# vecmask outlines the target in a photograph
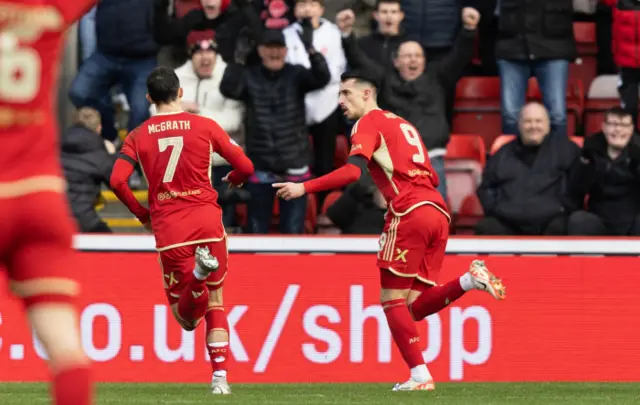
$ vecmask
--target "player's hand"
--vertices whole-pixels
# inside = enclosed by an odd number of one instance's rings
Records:
[[[336,22],[342,34],[346,35],[350,35],[353,29],[355,22],[355,14],[352,9],[348,9],[340,11],[336,15]]]
[[[301,183],[293,183],[290,182],[286,183],[275,183],[271,186],[278,189],[277,196],[285,200],[290,200],[302,197],[306,192],[304,185]]]
[[[480,15],[479,11],[474,8],[470,7],[465,7],[462,11],[462,21],[465,29],[470,30],[475,30],[480,20]]]
[[[110,155],[112,155],[116,153],[116,148],[113,142],[110,141],[105,139],[104,142],[105,147],[107,151]]]
[[[239,188],[243,186],[243,184],[241,184],[237,185],[232,183],[229,178],[229,177],[231,173],[230,171],[226,176],[224,176],[222,180],[223,182],[228,184],[228,188]]]
[[[151,222],[149,221],[142,224],[145,230],[151,233],[153,232]]]

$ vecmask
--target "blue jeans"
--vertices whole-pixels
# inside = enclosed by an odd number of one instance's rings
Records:
[[[566,134],[567,127],[566,106],[566,99],[569,65],[567,60],[556,60],[524,61],[498,60],[497,62],[501,84],[502,132],[506,134],[519,134],[518,125],[518,117],[521,109],[525,104],[528,85],[528,79],[532,76],[536,77],[542,94],[544,104],[550,115],[551,126],[553,132]]]
[[[255,234],[267,234],[271,225],[274,201],[276,190],[272,187],[271,183],[247,183],[245,186],[251,195],[251,199],[248,205],[248,232]],[[284,234],[300,234],[304,233],[304,225],[306,213],[307,199],[306,195],[300,198],[287,201],[283,200],[279,200],[280,221],[280,232]]]
[[[82,62],[86,61],[95,51],[97,46],[95,17],[96,13],[96,5],[90,11],[81,18],[78,28],[81,50]]]
[[[133,59],[109,56],[102,53],[98,50],[91,55],[82,65],[70,88],[69,95],[74,106],[78,108],[88,106],[96,109],[102,114],[103,136],[107,139],[116,139],[115,118],[110,91],[113,85],[120,84],[131,107],[128,124],[128,131],[132,130],[149,118],[149,104],[145,97],[147,92],[146,83],[147,77],[157,65],[156,57],[144,59]]]
[[[438,156],[430,158],[431,164],[433,169],[437,175],[439,180],[439,184],[437,188],[438,192],[441,194],[446,204],[447,202],[447,187],[445,167],[445,161],[444,156]]]

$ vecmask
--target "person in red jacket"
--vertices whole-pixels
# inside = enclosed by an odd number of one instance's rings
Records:
[[[600,0],[605,4],[613,8],[612,45],[614,60],[620,71],[619,93],[621,100],[621,106],[632,115],[635,125],[638,126],[638,86],[640,82],[640,2],[633,0]]]

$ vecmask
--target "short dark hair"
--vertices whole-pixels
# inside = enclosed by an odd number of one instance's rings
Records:
[[[632,117],[632,115],[630,112],[619,106],[615,106],[606,110],[604,114],[604,118],[605,122],[609,119],[608,118],[612,116],[620,118]]]
[[[156,104],[167,104],[175,101],[178,97],[180,86],[179,78],[172,69],[165,67],[156,67],[147,78],[147,91],[152,101]]]
[[[348,80],[353,79],[360,83],[365,83],[370,85],[377,89],[378,87],[378,81],[376,76],[371,72],[358,69],[353,70],[349,70],[342,73],[341,78],[341,82],[344,82]]]
[[[402,9],[401,0],[377,0],[375,9],[378,10],[381,4],[398,4]]]

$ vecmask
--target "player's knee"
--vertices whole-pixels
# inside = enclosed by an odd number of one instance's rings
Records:
[[[381,290],[380,299],[381,303],[398,300],[404,300],[406,301],[409,295],[410,290],[406,290],[392,289],[382,288]]]

